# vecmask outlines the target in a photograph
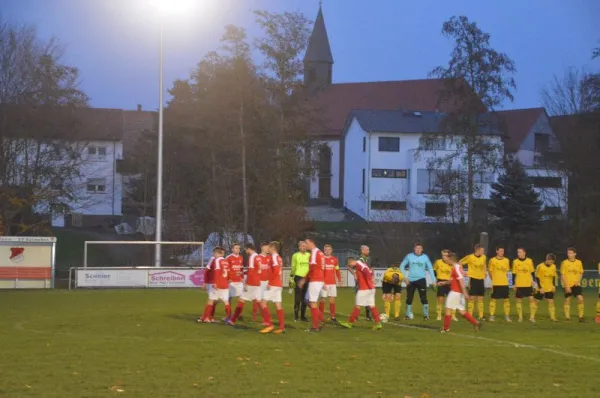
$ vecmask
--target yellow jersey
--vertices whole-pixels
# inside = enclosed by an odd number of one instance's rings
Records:
[[[517,258],[513,262],[512,273],[516,275],[516,280],[514,283],[517,288],[528,287],[532,287],[533,283],[531,274],[535,272],[533,262],[530,258],[526,258],[522,260]]]
[[[509,286],[508,275],[510,271],[510,263],[508,258],[503,257],[503,258],[494,257],[490,259],[488,266],[488,270],[491,277],[493,286]]]
[[[383,282],[391,284],[395,284],[400,285],[400,284],[404,279],[404,277],[402,273],[399,268],[395,267],[389,267],[385,272],[383,276]],[[393,279],[394,275],[398,275],[398,281],[396,284]]]
[[[436,279],[446,281],[451,279],[452,266],[440,259],[439,259],[437,260],[436,260],[433,266],[434,271],[436,274]]]
[[[578,258],[573,261],[566,259],[561,263],[560,272],[563,279],[565,280],[569,288],[579,283],[581,276],[583,273],[583,267],[582,263]]]
[[[468,278],[485,280],[486,270],[486,265],[487,259],[485,255],[477,256],[473,254],[470,254],[461,259],[459,263],[468,267],[467,274]]]
[[[554,281],[557,276],[556,264],[553,264],[549,266],[544,263],[542,263],[537,266],[535,274],[539,280],[540,288],[546,292],[553,292],[555,289],[555,285]]]

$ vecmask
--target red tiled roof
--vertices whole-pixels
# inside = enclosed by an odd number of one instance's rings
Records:
[[[318,97],[319,109],[321,113],[321,127],[315,129],[315,133],[327,136],[341,136],[348,116],[352,110],[360,109],[377,110],[403,110],[437,111],[446,112],[450,111],[448,104],[440,102],[440,92],[445,89],[446,82],[442,79],[423,79],[421,80],[390,81],[355,83],[339,83],[328,86]]]
[[[529,108],[527,109],[523,109],[500,111],[496,112],[502,125],[502,129],[507,139],[505,143],[505,148],[506,152],[514,152],[518,151],[523,141],[536,123],[541,115],[545,112],[544,108]]]

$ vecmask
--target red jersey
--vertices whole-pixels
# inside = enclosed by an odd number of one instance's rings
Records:
[[[230,278],[231,282],[243,282],[243,258],[241,255],[231,254],[225,258],[229,264],[230,274]]]
[[[256,260],[258,256],[256,253],[250,255],[248,262],[248,267],[246,283],[249,286],[260,286],[260,277],[259,268]]]
[[[212,268],[215,257],[211,257],[205,269],[204,278],[205,284],[214,284],[214,274]]]
[[[341,273],[340,271],[337,257],[333,256],[324,256],[325,265],[324,276],[324,280],[326,285],[336,285],[336,278],[341,281]]]
[[[361,261],[357,261],[356,266],[356,281],[358,285],[359,289],[357,290],[370,290],[375,288],[373,277],[373,273],[367,264],[366,264]]]
[[[318,248],[314,248],[311,252],[309,263],[309,271],[308,278],[310,282],[324,282],[324,255],[322,251]]]
[[[229,265],[226,259],[222,257],[214,258],[213,267],[214,282],[217,289],[228,289],[229,285]]]
[[[270,279],[270,271],[272,260],[271,256],[259,254],[256,261],[259,267],[260,271],[260,281],[269,281]]]
[[[454,265],[451,272],[451,284],[450,282],[451,291],[457,292],[458,293],[463,294],[463,291],[459,282],[461,280],[463,280],[465,275],[462,266],[459,264],[454,264]]]
[[[272,257],[270,275],[269,286],[276,287],[283,287],[282,282],[282,278],[281,274],[282,268],[282,261],[281,257],[277,254],[273,254]]]

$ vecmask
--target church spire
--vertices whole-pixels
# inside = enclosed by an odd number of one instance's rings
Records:
[[[304,83],[311,91],[324,89],[326,85],[331,84],[332,80],[332,67],[334,62],[327,33],[321,5],[320,4],[318,13],[304,59]]]

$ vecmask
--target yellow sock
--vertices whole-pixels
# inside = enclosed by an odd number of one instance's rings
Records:
[[[396,318],[400,317],[401,309],[401,301],[400,299],[396,299],[395,302],[394,311],[395,309],[395,316]]]
[[[471,298],[468,302],[468,312],[471,316],[473,314],[474,308],[475,305],[473,300]]]
[[[442,314],[442,309],[443,305],[439,303],[438,303],[436,307],[436,309],[437,317],[440,318]]]
[[[477,304],[479,318],[483,318],[484,316],[484,302],[482,301],[478,301]]]
[[[564,304],[564,309],[565,317],[566,319],[570,319],[570,304]]]
[[[491,317],[495,316],[496,308],[496,301],[495,299],[491,299],[489,303],[489,309],[490,315]]]
[[[391,302],[387,301],[385,301],[384,304],[384,311],[387,317],[389,318],[390,314],[391,306]]]
[[[583,318],[584,316],[584,304],[585,303],[582,302],[578,303],[578,316],[579,318]]]
[[[536,305],[535,301],[530,301],[530,319],[535,319],[535,317],[537,310],[537,303]]]
[[[549,304],[548,308],[551,320],[555,320],[556,318],[556,312],[555,305],[553,304]]]
[[[597,303],[596,308],[597,316],[600,316],[600,300],[598,300]]]
[[[508,299],[504,299],[503,305],[504,307],[504,314],[505,316],[509,316],[510,314],[510,300]]]
[[[518,318],[521,319],[523,318],[523,309],[522,302],[518,301],[516,304],[517,314],[518,314]]]
[[[456,318],[456,310],[452,310],[452,317],[455,318]]]

